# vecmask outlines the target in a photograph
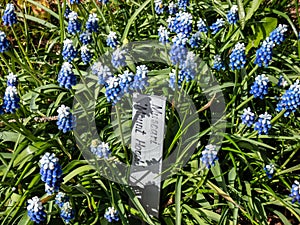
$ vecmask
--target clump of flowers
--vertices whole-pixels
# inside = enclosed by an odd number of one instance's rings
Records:
[[[69,198],[66,194],[62,192],[58,192],[58,193],[55,198],[55,203],[59,206],[60,210],[60,215],[62,219],[63,219],[65,223],[69,223],[71,220],[75,218],[75,211],[72,206],[69,200]]]
[[[63,131],[63,133],[65,133],[72,130],[75,126],[75,118],[70,111],[70,109],[68,106],[62,105],[58,108],[57,113],[58,111],[58,122],[57,120],[58,129]]]
[[[225,65],[223,63],[220,55],[215,55],[214,58],[214,64],[212,68],[218,71],[223,70],[225,70]]]
[[[93,154],[100,158],[103,158],[108,159],[109,155],[110,157],[111,151],[109,147],[108,143],[102,142],[100,142],[100,141],[96,139],[97,140],[93,140],[90,146],[90,149]]]
[[[275,173],[275,166],[273,164],[269,164],[265,166],[264,169],[268,178],[271,179],[272,178],[274,173]]]
[[[230,55],[230,62],[229,67],[230,65],[231,70],[241,69],[245,67],[244,66],[246,62],[245,50],[245,46],[244,43],[237,43],[234,47],[234,48],[231,54]]]
[[[201,42],[200,32],[199,31],[194,34],[192,36],[189,41],[189,43],[192,48],[196,48],[200,46]]]
[[[45,221],[46,217],[46,214],[45,209],[40,200],[37,196],[36,196],[31,199],[30,199],[26,202],[28,203],[27,208],[28,215],[30,219],[31,220],[38,224],[39,224],[44,221]]]
[[[241,117],[242,121],[242,123],[248,126],[249,127],[251,127],[253,125],[255,118],[254,114],[251,110],[249,106],[248,108],[244,109],[244,112]]]
[[[284,114],[285,118],[286,117],[290,115],[290,113],[297,111],[296,110],[300,105],[300,86],[298,78],[295,83],[290,86],[288,90],[286,90],[284,94],[281,96],[280,101],[277,103],[276,110],[277,111],[279,112],[284,109],[287,111]]]
[[[99,18],[96,17],[98,16],[94,13],[91,14],[90,13],[88,19],[86,23],[86,27],[87,31],[92,32],[98,32],[99,26]]]
[[[8,3],[6,6],[6,8],[2,17],[3,23],[6,26],[12,26],[17,23],[17,17],[15,11],[14,5],[12,3]]]
[[[7,87],[4,95],[2,109],[7,113],[15,113],[18,108],[20,108],[19,101],[20,103],[20,99],[18,95],[16,86],[17,84],[17,76],[12,73],[10,73],[7,78]]]
[[[79,39],[82,43],[82,44],[86,45],[92,43],[92,33],[91,33],[88,31],[84,31],[84,32],[80,34]]]
[[[125,58],[126,51],[120,48],[118,48],[112,53],[112,57],[111,61],[112,65],[116,68],[122,67],[127,65],[126,60],[126,56]]]
[[[115,49],[119,43],[117,37],[116,32],[111,31],[108,36],[106,40],[107,46],[111,47],[111,48]]]
[[[164,12],[164,8],[162,0],[156,0],[154,1],[155,5],[155,10],[156,14],[160,15],[161,14]]]
[[[272,116],[266,112],[263,114],[259,115],[258,121],[255,123],[254,130],[258,131],[259,136],[260,135],[264,133],[264,134],[268,134],[268,133],[271,128],[271,120]]]
[[[81,53],[81,58],[84,64],[88,64],[91,60],[93,56],[90,50],[87,45],[83,45],[80,49]]]
[[[166,44],[169,42],[169,32],[165,27],[161,25],[158,30],[159,41],[163,44],[165,45]]]
[[[292,203],[296,203],[294,202],[298,201],[296,202],[300,203],[300,185],[299,181],[295,180],[293,185],[292,185],[290,197],[294,198],[292,199]]]
[[[68,61],[71,62],[72,62],[77,55],[77,51],[73,44],[73,41],[70,39],[65,39],[63,43],[63,48],[62,53],[63,59]]]
[[[105,220],[106,218],[108,222],[119,221],[118,211],[115,209],[113,208],[115,207],[108,207],[105,212],[104,216]]]
[[[216,19],[218,20],[210,26],[210,28],[212,32],[212,34],[216,34],[219,30],[220,31],[223,26],[224,26],[225,22],[223,18],[218,18],[220,19]]]
[[[264,74],[260,75],[258,75],[255,79],[255,81],[251,87],[250,94],[253,94],[254,96],[254,98],[258,98],[263,99],[265,95],[269,94],[268,93],[268,84],[269,80],[267,76]]]
[[[176,34],[180,34],[180,33],[186,36],[187,37],[189,37],[192,30],[192,16],[190,13],[179,11],[181,12],[176,13],[175,18],[173,22],[174,31]]]
[[[58,80],[60,87],[63,87],[71,90],[72,86],[76,85],[76,77],[73,71],[73,67],[71,63],[67,62],[64,62],[62,65],[61,69],[58,75]]]
[[[227,19],[229,24],[235,24],[238,20],[238,7],[237,5],[233,5],[227,15]]]
[[[10,45],[8,39],[7,41],[6,34],[2,31],[0,31],[0,53],[3,53],[7,51]]]
[[[205,21],[201,18],[197,21],[197,25],[198,31],[205,33],[207,33],[208,29],[208,28],[205,23]]]
[[[68,18],[69,20],[67,29],[68,33],[73,35],[79,32],[80,32],[81,28],[81,24],[78,19],[78,14],[75,12],[73,11],[69,13]]]
[[[62,182],[62,169],[58,159],[53,152],[52,154],[51,154],[47,152],[43,156],[40,161],[40,168],[41,180],[46,183],[45,184],[45,190],[48,195],[52,195],[53,194],[59,190],[61,182]]]
[[[104,65],[103,66],[101,62],[97,62],[93,64],[91,68],[93,74],[98,76],[98,83],[102,85],[106,84],[108,78],[112,77],[112,74],[108,66]]]
[[[202,152],[201,157],[201,159],[200,157],[201,162],[205,165],[207,169],[210,169],[211,166],[214,166],[216,160],[218,160],[216,146],[211,144],[208,145],[207,144]]]

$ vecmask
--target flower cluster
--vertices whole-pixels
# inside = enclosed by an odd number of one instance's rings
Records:
[[[265,166],[264,169],[268,178],[271,179],[272,178],[275,171],[275,166],[273,164],[269,164]]]
[[[177,10],[177,6],[174,2],[170,2],[168,6],[168,8],[169,14],[174,15],[172,14],[176,14],[178,9]]]
[[[104,85],[107,81],[109,77],[112,77],[112,74],[108,66],[104,65],[103,66],[101,62],[97,62],[92,65],[91,70],[94,75],[98,76],[98,83],[102,85]]]
[[[190,41],[189,39],[189,43],[192,48],[196,48],[200,46],[201,42],[200,32],[199,31],[197,32],[191,36]]]
[[[244,43],[237,43],[234,47],[234,48],[231,54],[230,55],[230,62],[229,67],[230,65],[231,70],[241,69],[245,67],[244,66],[246,62],[245,50],[245,46]]]
[[[6,8],[2,17],[3,23],[6,26],[11,26],[17,23],[17,19],[14,6],[12,3],[8,3],[6,6]]]
[[[99,19],[98,19],[96,14],[94,13],[91,14],[90,13],[88,19],[86,23],[86,27],[87,31],[92,32],[98,32],[99,26]]]
[[[81,33],[79,37],[79,39],[82,43],[82,44],[86,45],[92,43],[92,33],[89,32],[89,31],[85,31]]]
[[[96,139],[97,140],[93,140],[90,146],[90,149],[93,154],[100,158],[104,158],[107,159],[111,153],[111,151],[108,144],[109,143],[101,142],[100,141]]]
[[[210,26],[210,30],[212,31],[212,34],[216,34],[219,30],[220,31],[223,26],[224,26],[225,22],[223,18],[218,18],[220,19],[216,19],[218,20]]]
[[[268,133],[271,128],[271,120],[272,116],[266,112],[263,114],[259,115],[258,121],[256,122],[254,126],[254,130],[258,131],[258,134],[261,135],[262,133],[267,134],[268,134]]]
[[[112,65],[116,68],[122,67],[127,65],[126,60],[126,55],[125,57],[126,51],[124,49],[118,48],[112,53],[112,57],[111,61]]]
[[[197,25],[198,31],[205,33],[207,33],[208,29],[208,28],[205,23],[205,21],[201,18],[197,21]]]
[[[205,165],[207,169],[210,169],[211,166],[214,166],[216,160],[218,160],[217,154],[218,152],[215,145],[209,144],[210,145],[206,145],[203,151],[202,150],[201,159],[200,157],[201,162]]]
[[[2,31],[0,31],[0,53],[3,53],[7,51],[10,45],[8,39],[7,41],[6,34]]]
[[[190,13],[179,11],[181,12],[176,13],[175,18],[173,22],[173,29],[176,34],[180,34],[179,33],[183,34],[187,37],[189,37],[192,30],[192,18],[193,18],[191,14]]]
[[[296,203],[294,202],[298,201],[296,202],[300,203],[300,185],[299,181],[295,180],[293,185],[292,185],[290,197],[294,198],[292,199],[292,203]]]
[[[69,39],[65,39],[63,43],[63,48],[62,53],[63,59],[68,61],[71,62],[72,62],[77,55],[77,51],[73,44],[73,41]]]
[[[134,77],[134,80],[132,84],[132,89],[135,91],[140,92],[144,90],[145,90],[146,87],[149,86],[148,79],[147,75],[149,71],[147,67],[148,66],[142,65],[136,67],[136,73]]]
[[[156,0],[154,1],[155,5],[155,10],[156,14],[160,15],[161,14],[164,12],[164,8],[162,0]]]
[[[58,122],[57,120],[58,129],[63,131],[63,133],[65,133],[72,130],[75,126],[75,118],[70,111],[70,109],[68,106],[62,105],[58,108],[57,113],[58,111]]]
[[[116,32],[111,31],[108,36],[106,40],[107,46],[111,47],[111,48],[115,49],[119,43],[117,39],[117,37]]]
[[[68,33],[73,35],[81,31],[81,24],[78,19],[78,14],[75,12],[73,11],[68,14],[68,18],[69,20],[67,29]]]
[[[263,99],[265,95],[269,94],[268,93],[268,84],[269,80],[267,76],[264,74],[260,75],[258,75],[255,79],[255,81],[251,87],[250,94],[253,94],[254,96],[254,98],[258,98]]]
[[[58,75],[58,80],[60,87],[63,87],[71,90],[72,86],[76,85],[76,77],[73,71],[73,67],[71,63],[67,62],[64,62],[62,65],[61,69]]]
[[[280,75],[277,85],[280,87],[281,87],[285,88],[288,84],[288,82],[286,81],[282,75]]]
[[[26,202],[28,203],[27,208],[29,218],[36,223],[39,224],[44,221],[45,221],[46,218],[46,214],[45,209],[40,200],[40,199],[36,196],[31,199],[30,199]]]
[[[173,45],[172,43],[171,49],[169,53],[170,59],[173,65],[180,64],[178,65],[183,64],[186,59],[187,54],[188,50],[186,44],[188,40],[182,33],[180,33],[173,37],[172,41]]]
[[[286,117],[290,115],[290,113],[297,111],[296,110],[300,105],[300,86],[298,78],[295,83],[290,86],[288,90],[286,90],[284,94],[281,96],[280,101],[277,103],[276,110],[277,111],[279,112],[284,109],[287,111],[284,114],[285,118]]]
[[[254,114],[251,110],[249,106],[247,109],[244,109],[244,112],[241,117],[242,121],[242,123],[248,126],[249,127],[251,127],[253,125],[255,118]]]
[[[279,45],[283,42],[285,38],[285,34],[287,31],[287,25],[283,24],[279,24],[277,28],[271,32],[269,37],[271,41],[273,41],[275,44]]]
[[[237,5],[233,5],[227,15],[227,19],[229,24],[235,24],[238,20],[238,7]]]
[[[80,49],[81,53],[81,58],[84,64],[88,64],[91,60],[93,56],[90,50],[87,45],[83,45]]]
[[[7,78],[7,88],[6,88],[3,100],[2,110],[7,113],[15,113],[16,111],[16,109],[20,108],[19,101],[20,103],[20,99],[18,95],[16,85],[17,87],[17,76],[12,73],[10,73]]]
[[[169,42],[169,32],[166,28],[161,25],[158,30],[159,41],[163,44],[165,45],[165,44]]]
[[[178,8],[183,10],[186,11],[186,9],[189,5],[189,0],[178,0]]]
[[[118,212],[115,208],[114,210],[114,207],[108,207],[105,212],[104,216],[105,220],[106,218],[108,222],[119,221]]]
[[[70,4],[79,4],[80,2],[80,0],[70,0]]]
[[[69,198],[66,194],[62,192],[58,192],[58,193],[55,198],[55,203],[59,206],[60,210],[60,215],[62,219],[63,219],[65,223],[69,223],[71,220],[75,218],[75,211],[72,206],[69,200]]]
[[[58,159],[53,152],[52,154],[51,154],[47,152],[43,156],[40,161],[40,168],[41,180],[46,183],[45,184],[45,190],[48,195],[52,195],[53,194],[59,190],[61,182],[62,182],[62,169]]]
[[[215,55],[214,58],[214,64],[212,68],[218,71],[223,70],[225,70],[225,65],[223,63],[220,55]]]

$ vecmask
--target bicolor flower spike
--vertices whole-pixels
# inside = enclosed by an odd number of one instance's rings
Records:
[[[70,111],[70,109],[68,106],[62,105],[58,108],[57,113],[58,111],[58,122],[57,120],[58,129],[63,131],[63,133],[65,133],[72,130],[75,126],[75,118]]]
[[[76,82],[76,77],[73,71],[73,67],[71,63],[67,62],[64,62],[62,65],[61,69],[58,75],[58,80],[57,80],[61,88],[62,87],[63,87],[67,89],[71,89],[72,87],[72,86],[76,85],[77,81]]]
[[[72,62],[75,58],[77,55],[77,51],[73,44],[73,41],[69,39],[65,39],[63,45],[62,55],[64,60],[67,60],[68,62]]]
[[[253,112],[251,110],[249,106],[248,108],[244,109],[244,112],[241,117],[242,121],[242,124],[244,124],[248,126],[249,127],[251,127],[253,124],[255,120],[255,116]]]
[[[36,196],[27,201],[27,209],[28,215],[30,219],[31,220],[38,224],[46,220],[46,214],[45,209],[40,200],[37,196]]]
[[[254,96],[254,98],[258,98],[263,99],[265,95],[269,94],[268,93],[268,84],[269,80],[267,76],[264,74],[260,75],[258,75],[255,79],[255,81],[251,87],[250,94],[253,94]]]
[[[3,23],[6,26],[12,26],[17,23],[17,17],[15,11],[14,5],[12,3],[8,3],[6,6],[6,8],[2,17]]]
[[[229,24],[236,24],[238,20],[238,7],[237,5],[233,5],[227,15],[227,19]]]
[[[268,178],[271,179],[272,178],[274,173],[275,173],[275,166],[273,164],[269,164],[265,166],[264,169],[265,172]]]
[[[99,26],[99,17],[98,19],[97,14],[93,13],[91,15],[90,13],[88,19],[86,23],[86,27],[87,31],[92,32],[98,32]]]
[[[293,185],[292,185],[290,197],[294,198],[292,199],[292,203],[298,202],[299,204],[300,202],[300,185],[299,181],[295,180]]]
[[[266,112],[263,114],[259,115],[258,121],[255,123],[254,130],[258,131],[259,136],[260,135],[264,133],[264,134],[268,134],[268,133],[271,128],[271,120],[272,116]]]
[[[74,35],[79,32],[81,31],[81,23],[79,22],[78,15],[76,12],[73,11],[69,13],[68,18],[69,20],[67,29],[68,33]]]
[[[109,143],[101,142],[100,141],[96,139],[97,140],[93,140],[91,146],[90,144],[90,149],[92,153],[96,156],[100,158],[108,159],[111,153],[111,151],[108,144]]]
[[[112,74],[109,67],[105,65],[101,65],[103,64],[101,62],[97,62],[93,64],[91,68],[93,74],[97,76],[98,76],[98,83],[102,85],[105,85],[110,77],[112,77]]]
[[[115,209],[113,208],[115,207],[108,207],[105,212],[104,216],[105,220],[106,218],[108,222],[119,221],[118,211]]]
[[[245,47],[244,43],[237,43],[232,51],[230,55],[230,61],[229,65],[231,69],[231,70],[235,70],[244,68],[244,67],[246,63]]]
[[[201,162],[205,165],[207,169],[210,169],[211,166],[214,166],[216,160],[218,160],[217,154],[218,152],[215,145],[209,144],[210,145],[206,145],[203,151],[202,150],[201,159],[200,157]]]

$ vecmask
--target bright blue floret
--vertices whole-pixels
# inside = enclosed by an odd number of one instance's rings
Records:
[[[204,150],[202,151],[201,158],[200,157],[201,162],[205,165],[207,169],[210,169],[210,167],[215,165],[215,161],[218,160],[217,154],[218,152],[215,145],[209,144],[210,145],[206,145]]]
[[[99,26],[99,19],[97,18],[97,14],[93,13],[91,15],[90,13],[87,21],[86,24],[86,29],[90,32],[98,32]]]
[[[159,41],[163,44],[165,45],[165,44],[169,42],[169,33],[167,29],[161,25],[158,30]]]
[[[108,144],[109,143],[101,142],[96,139],[97,140],[93,140],[91,145],[90,148],[91,152],[95,155],[100,158],[103,158],[108,159],[111,153],[111,151]]]
[[[71,220],[75,218],[75,211],[72,207],[71,203],[68,201],[64,203],[63,203],[62,207],[60,207],[61,212],[60,213],[61,218],[63,219],[65,223],[69,223]]]
[[[108,36],[106,40],[107,46],[111,47],[111,48],[115,49],[119,43],[119,42],[117,38],[116,32],[111,31]]]
[[[168,6],[169,15],[170,13],[172,15],[177,13],[178,9],[177,10],[177,6],[174,2],[170,2]]]
[[[114,105],[120,100],[123,95],[122,88],[121,90],[120,83],[120,77],[118,77],[112,76],[114,77],[109,77],[106,84],[105,83],[106,90],[105,95],[107,99],[107,101],[112,103],[112,105]]]
[[[143,65],[139,65],[141,66],[137,66],[136,71],[136,75],[135,73],[134,80],[132,85],[132,89],[135,91],[140,92],[144,90],[145,90],[146,87],[149,86],[148,79],[147,75],[149,71],[148,70],[147,66]]]
[[[73,11],[69,13],[68,18],[69,20],[67,29],[68,33],[74,35],[79,32],[81,31],[81,24],[78,19],[78,14],[75,12]]]
[[[9,47],[9,43],[6,37],[6,34],[2,31],[0,31],[0,53],[3,53],[7,51]]]
[[[45,184],[45,190],[48,195],[51,195],[58,191],[60,187],[62,180],[62,169],[58,159],[53,152],[51,155],[48,151],[43,156],[40,161],[40,168],[41,180],[46,183]]]
[[[214,62],[213,69],[218,70],[216,71],[225,70],[225,65],[223,63],[220,55],[215,55],[214,58]]]
[[[114,207],[108,207],[105,212],[104,217],[106,218],[108,222],[119,221],[118,212],[115,208],[114,210]]]
[[[186,59],[188,51],[186,44],[188,39],[187,39],[185,35],[181,33],[179,33],[172,39],[173,45],[172,43],[171,49],[169,53],[170,57],[170,59],[173,65],[180,64],[178,65],[183,64]]]
[[[189,41],[189,43],[192,48],[196,48],[200,46],[201,42],[200,32],[199,31],[194,34],[192,36]]]
[[[159,14],[163,14],[164,10],[164,6],[162,0],[156,0],[154,1],[155,5],[155,10],[156,14],[161,15]]]
[[[296,82],[290,86],[290,87],[281,97],[279,102],[277,103],[276,110],[276,111],[281,112],[284,108],[286,111],[284,114],[285,117],[289,116],[289,115],[297,110],[300,106],[300,87],[299,80],[296,80]]]
[[[63,46],[62,55],[64,60],[67,60],[68,62],[72,62],[77,55],[77,51],[73,44],[72,40],[68,39],[66,39],[65,41],[64,39]]]
[[[270,37],[269,35],[270,40],[274,42],[274,43],[278,45],[282,43],[283,42],[285,38],[285,34],[288,29],[287,30],[287,25],[283,24],[279,24],[277,28],[271,32]]]
[[[86,45],[92,43],[93,39],[92,41],[92,33],[88,32],[90,31],[86,31],[82,33],[81,33],[79,37],[79,39],[82,43],[82,44]]]
[[[36,196],[26,202],[28,203],[27,207],[28,215],[30,219],[31,220],[38,224],[46,220],[46,214],[45,209],[42,204],[40,200],[37,196]]]
[[[186,9],[189,5],[189,0],[178,0],[178,8],[182,10],[186,11]]]
[[[57,113],[58,111],[58,122],[57,120],[58,129],[63,131],[63,133],[65,133],[72,130],[75,126],[75,118],[70,111],[70,108],[64,105],[62,105],[58,108]]]
[[[296,203],[294,202],[298,201],[296,202],[300,203],[300,183],[296,180],[295,179],[293,186],[292,184],[291,193],[289,196],[293,198],[292,201],[292,203]]]
[[[267,134],[268,134],[268,132],[271,128],[271,120],[272,116],[266,112],[263,114],[259,115],[259,118],[257,122],[255,123],[254,130],[258,131],[258,134],[261,135],[262,133]]]
[[[263,67],[268,67],[270,62],[272,59],[272,55],[273,49],[275,45],[274,42],[269,39],[269,37],[265,40],[264,40],[262,45],[256,52],[256,57],[254,63],[258,65],[260,67],[265,66]]]
[[[244,66],[246,62],[245,50],[245,46],[244,43],[237,43],[234,47],[234,48],[231,54],[230,55],[230,62],[229,67],[230,65],[231,70],[241,69],[245,67]]]
[[[17,93],[17,88],[14,86],[8,86],[5,91],[2,108],[6,113],[15,113],[18,108],[20,108],[19,101],[20,103],[20,99]]]
[[[251,110],[249,106],[247,109],[244,109],[244,112],[241,117],[242,120],[242,124],[244,124],[248,126],[249,127],[251,127],[253,125],[255,118],[254,114]]]
[[[238,20],[238,9],[237,5],[233,5],[227,15],[227,19],[229,24],[235,24]]]
[[[265,171],[268,178],[271,179],[272,178],[275,171],[275,166],[272,164],[268,164],[270,165],[266,165],[264,168],[264,172]]]
[[[64,62],[62,65],[61,69],[58,75],[58,80],[60,87],[63,87],[67,89],[71,89],[72,87],[72,86],[76,85],[76,77],[73,71],[73,69],[72,64],[71,64],[68,62]]]
[[[113,52],[111,61],[112,65],[116,68],[122,67],[127,65],[126,60],[126,56],[125,58],[126,51],[119,48],[118,48]]]
[[[225,22],[223,18],[219,19],[217,19],[217,21],[210,26],[210,28],[212,32],[212,34],[216,34],[219,30],[220,31],[223,26],[224,26]]]
[[[177,34],[181,33],[187,37],[189,37],[192,31],[192,16],[190,13],[179,11],[181,12],[176,13],[176,15],[173,23],[174,31]]]
[[[98,76],[98,83],[102,85],[105,85],[110,77],[112,77],[112,74],[108,66],[104,65],[104,67],[101,62],[97,62],[93,64],[91,68],[92,72],[94,75]]]
[[[123,94],[130,93],[132,92],[132,86],[134,79],[134,75],[133,73],[128,71],[127,69],[125,72],[124,70],[124,73],[119,75],[120,79],[120,83],[119,84]]]
[[[6,8],[2,17],[3,23],[6,26],[11,26],[17,23],[17,17],[15,12],[14,5],[12,3],[8,3],[6,6]]]
[[[255,81],[251,87],[250,94],[253,94],[254,96],[254,98],[258,98],[263,99],[266,94],[267,96],[268,92],[268,84],[269,80],[268,77],[263,74],[262,75],[258,75],[255,79]]]
[[[208,29],[208,27],[206,25],[204,20],[200,18],[197,23],[197,25],[198,31],[202,32],[207,33]]]
[[[91,60],[93,56],[90,50],[87,46],[88,45],[84,45],[80,48],[81,52],[81,58],[84,64],[88,64]]]

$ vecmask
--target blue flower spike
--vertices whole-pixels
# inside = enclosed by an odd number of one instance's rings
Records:
[[[253,124],[255,119],[255,115],[254,114],[251,110],[249,106],[248,108],[244,109],[244,112],[241,117],[242,121],[242,124],[244,124],[248,126],[249,127],[251,127]]]
[[[300,202],[300,185],[299,181],[295,180],[292,186],[291,191],[290,197],[292,197],[292,203],[298,202],[299,204]]]
[[[273,164],[269,164],[265,166],[264,169],[265,172],[268,178],[271,179],[272,178],[274,173],[275,173],[275,166]]]
[[[254,98],[258,98],[263,99],[268,93],[268,84],[269,80],[267,76],[264,74],[260,74],[262,75],[258,75],[255,79],[255,81],[251,87],[250,94],[253,94],[254,96]]]
[[[232,51],[230,55],[230,61],[229,65],[232,71],[236,70],[244,68],[244,67],[246,63],[245,47],[244,43],[237,43]]]
[[[257,133],[260,135],[264,133],[264,134],[268,134],[268,133],[271,128],[271,120],[272,116],[266,112],[263,114],[259,115],[258,121],[255,123],[254,130],[259,132]]]
[[[57,123],[58,129],[63,131],[63,133],[65,133],[72,130],[75,126],[75,118],[70,111],[70,109],[68,106],[62,105],[58,108],[57,113],[58,111],[58,119]]]
[[[210,29],[212,34],[216,34],[217,32],[221,30],[225,23],[224,19],[222,18],[218,18],[220,19],[216,19],[218,20],[210,26]]]
[[[212,68],[218,71],[223,70],[225,70],[225,66],[224,63],[223,63],[220,55],[215,55],[214,58],[214,64]]]
[[[87,21],[86,24],[86,30],[92,33],[93,32],[98,32],[99,28],[99,17],[98,19],[97,14],[93,13],[91,13],[91,15],[90,13]]]
[[[60,86],[70,90],[75,84],[76,86],[77,80],[76,82],[76,77],[73,71],[73,67],[71,63],[67,62],[64,62],[62,65],[61,69],[58,75],[58,80],[57,80]]]
[[[93,74],[97,76],[98,76],[98,83],[102,85],[105,85],[110,77],[112,77],[112,73],[109,67],[105,65],[101,65],[103,64],[100,62],[96,62],[92,65],[91,69]]]
[[[108,46],[114,49],[119,45],[119,42],[117,37],[116,32],[110,31],[109,35],[108,35],[106,40],[107,46]]]
[[[109,222],[119,221],[118,211],[115,209],[113,208],[115,207],[108,207],[105,212],[104,217]]]
[[[163,44],[166,45],[169,41],[169,34],[170,34],[168,30],[163,26],[161,25],[158,30],[159,41]]]
[[[5,52],[9,49],[10,45],[8,39],[7,41],[6,34],[2,31],[0,31],[0,53],[4,53]]]
[[[102,142],[96,139],[97,140],[93,140],[90,146],[90,149],[92,153],[96,156],[100,158],[108,159],[111,153],[111,151],[109,147],[108,143]]]
[[[12,26],[17,23],[17,17],[15,11],[14,5],[12,3],[8,3],[6,6],[5,10],[2,17],[3,23],[6,26]]]
[[[31,220],[38,224],[39,224],[46,220],[46,214],[45,209],[40,200],[37,196],[36,196],[31,199],[30,199],[26,202],[28,203],[27,208],[28,215],[30,219]]]
[[[81,31],[81,23],[79,22],[78,15],[76,12],[73,11],[69,13],[68,18],[69,20],[67,29],[68,33],[74,35],[79,32]]]
[[[202,150],[201,159],[200,157],[201,162],[205,165],[207,169],[210,169],[212,165],[213,167],[214,165],[216,160],[218,160],[217,154],[218,152],[215,145],[209,144],[210,145],[206,145],[203,151]]]
[[[237,5],[233,5],[230,9],[227,15],[227,19],[229,24],[236,24],[238,20],[238,7]]]

